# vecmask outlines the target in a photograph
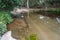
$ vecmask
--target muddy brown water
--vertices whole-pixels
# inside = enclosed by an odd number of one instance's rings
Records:
[[[20,38],[25,36],[26,34],[27,36],[27,31],[28,27],[25,25],[27,25],[23,19],[20,19],[14,18],[13,22],[7,25],[8,27],[7,26],[8,30],[11,30],[12,32],[12,36],[17,39],[21,39]]]
[[[27,29],[26,24],[24,21],[25,20],[19,19],[14,18],[14,21],[10,24],[8,26],[8,30],[12,30],[12,36],[17,39],[22,40],[24,40],[23,36],[27,36],[29,34],[33,34],[31,33],[36,34],[37,34],[37,35],[39,39],[40,40],[60,40],[60,30],[59,32],[60,28],[60,24],[59,23],[58,24],[56,20],[51,18],[47,16],[46,15],[44,19],[39,19],[39,18],[41,14],[31,14],[29,18],[30,19],[27,19],[29,26],[29,31],[27,31],[28,27]],[[21,37],[22,35],[22,39],[20,39]]]

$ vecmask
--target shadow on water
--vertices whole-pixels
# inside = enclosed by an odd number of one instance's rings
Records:
[[[60,17],[60,13],[51,11],[52,12],[48,11],[40,11],[36,13],[43,15],[44,16],[45,16],[53,18],[58,17]]]

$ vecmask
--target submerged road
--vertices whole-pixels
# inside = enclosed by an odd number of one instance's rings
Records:
[[[35,34],[36,33],[39,39],[37,40],[60,40],[60,24],[57,23],[56,20],[52,19],[48,17],[46,17],[43,19],[38,18],[40,17],[40,14],[30,14],[30,15],[29,19],[26,19],[26,20],[28,23],[30,29],[28,29],[32,32],[29,32]],[[16,38],[20,40],[21,40],[20,37],[22,34],[24,37],[25,33],[26,28],[27,29],[25,22],[21,19],[20,20],[18,19],[14,19],[16,20],[12,23],[8,25],[8,29],[13,31],[12,35]],[[22,29],[22,30],[21,31],[21,29]],[[27,36],[27,35],[26,34],[26,36]],[[24,34],[24,35],[23,35],[23,34]]]
[[[30,26],[34,31],[35,29],[36,34],[37,33],[39,40],[60,40],[60,24],[57,23],[56,20],[49,18],[48,17],[44,19],[43,20],[39,19],[39,15],[35,14],[34,16],[33,13],[30,17],[28,22]]]

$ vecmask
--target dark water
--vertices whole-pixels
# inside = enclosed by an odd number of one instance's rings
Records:
[[[60,17],[60,13],[59,12],[55,12],[45,11],[39,11],[38,14],[39,14],[50,17]]]

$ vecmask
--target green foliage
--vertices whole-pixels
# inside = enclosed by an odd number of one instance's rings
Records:
[[[10,10],[17,6],[18,6],[22,5],[23,1],[22,3],[23,0],[0,0],[0,9],[4,9],[2,10],[6,9],[4,10]]]
[[[28,37],[25,37],[25,40],[37,40],[37,35],[35,34],[31,34],[28,39]]]
[[[13,21],[10,15],[6,12],[0,12],[0,36],[6,32],[7,30],[6,24],[7,24]]]
[[[37,36],[35,34],[31,34],[33,35],[30,35],[30,40],[37,40]]]
[[[39,0],[29,0],[29,5],[30,7],[38,4]]]
[[[0,22],[0,36],[2,36],[7,30],[6,24],[5,24],[2,22]]]
[[[46,10],[40,10],[39,12],[44,14],[45,13],[57,15],[60,15],[60,8],[49,8]]]
[[[25,6],[23,5],[27,6],[27,0],[0,0],[0,11],[1,9],[6,10],[11,10],[15,7],[19,6],[20,7]],[[30,7],[38,4],[39,2],[39,0],[29,0],[29,5]]]
[[[57,15],[60,15],[60,8],[58,8],[54,9],[55,10],[51,9],[47,10],[47,12],[49,12],[53,13]]]
[[[0,10],[3,10],[1,9],[6,10],[11,10],[15,7],[20,6],[18,7],[27,6],[27,0],[0,0]],[[46,7],[50,5],[54,6],[52,5],[55,4],[60,4],[60,1],[58,0],[29,0],[28,4],[29,2],[29,7],[33,7],[38,6]]]
[[[2,22],[6,24],[12,22],[12,18],[11,17],[8,13],[9,12],[0,12],[0,22]]]

